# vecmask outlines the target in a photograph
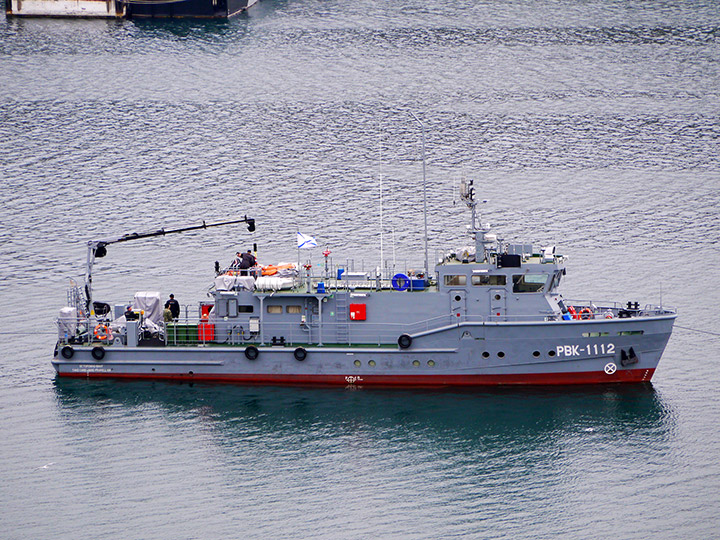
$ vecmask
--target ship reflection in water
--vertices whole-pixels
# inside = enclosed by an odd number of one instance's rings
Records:
[[[594,523],[598,516],[614,516],[602,524],[609,537],[620,534],[666,483],[661,469],[674,460],[675,416],[650,385],[557,388],[503,388],[469,392],[449,391],[236,386],[64,379],[54,382],[64,445],[72,449],[73,457],[62,460],[72,478],[99,478],[115,492],[146,502],[170,536],[186,531],[167,524],[186,523],[190,513],[201,524],[205,537],[234,537],[239,526],[246,537],[329,538],[366,538],[378,530],[395,530],[388,538],[433,538],[451,535],[476,538],[517,538],[535,528],[551,531],[553,537],[572,537],[579,523]],[[115,519],[120,527],[137,508],[131,505]]]
[[[65,380],[57,378],[55,384],[60,412],[70,424],[98,418],[126,421],[130,418],[147,421],[162,420],[164,425],[184,429],[190,425],[210,427],[223,442],[243,443],[251,435],[254,445],[262,444],[262,438],[310,441],[314,438],[338,437],[344,439],[392,440],[394,446],[405,440],[411,443],[464,444],[488,450],[494,447],[525,446],[538,450],[541,445],[555,445],[581,437],[595,437],[612,441],[616,450],[627,444],[640,444],[646,438],[656,445],[670,436],[674,423],[673,416],[652,386],[646,384],[607,387],[501,388],[467,391],[354,389],[271,387],[255,387],[144,382]]]

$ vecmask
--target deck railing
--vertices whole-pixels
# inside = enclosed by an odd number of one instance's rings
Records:
[[[57,320],[60,343],[78,344],[123,345],[134,342],[139,346],[257,345],[277,345],[396,346],[399,336],[406,333],[412,335],[428,333],[467,324],[550,322],[564,323],[578,321],[647,317],[676,314],[676,309],[649,305],[634,309],[616,302],[598,302],[565,300],[565,306],[573,306],[577,315],[564,320],[561,315],[552,313],[529,316],[470,316],[460,313],[450,313],[410,323],[374,323],[367,321],[357,324],[347,321],[340,322],[298,319],[296,323],[287,321],[275,322],[256,319],[253,324],[246,320],[218,320],[212,314],[205,318],[187,314],[201,311],[187,307],[181,310],[181,318],[154,325],[145,324],[141,317],[137,324],[129,325],[107,319],[78,317],[73,320]],[[128,336],[128,327],[137,332],[136,336]]]

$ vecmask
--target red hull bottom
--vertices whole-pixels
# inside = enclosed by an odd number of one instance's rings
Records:
[[[655,369],[635,369],[633,370],[619,370],[610,375],[602,371],[596,372],[493,375],[404,375],[400,376],[372,375],[284,375],[262,374],[162,374],[125,373],[61,372],[57,374],[62,377],[89,378],[140,379],[247,384],[274,385],[380,386],[385,387],[460,387],[510,385],[556,385],[634,383],[647,382],[651,380]]]

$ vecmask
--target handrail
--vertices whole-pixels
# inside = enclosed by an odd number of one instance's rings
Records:
[[[142,315],[138,328],[138,341],[149,332],[169,344],[178,345],[178,331],[182,334],[180,341],[190,344],[225,343],[235,344],[271,342],[272,336],[283,337],[290,343],[304,343],[340,341],[347,344],[375,343],[379,345],[392,345],[400,334],[406,333],[414,335],[467,324],[479,324],[553,322],[567,322],[568,318],[572,320],[631,318],[660,316],[677,314],[677,308],[647,304],[641,308],[628,308],[620,302],[565,299],[563,304],[575,307],[575,315],[556,312],[538,313],[530,315],[470,315],[451,311],[425,319],[405,323],[399,322],[368,322],[355,326],[348,332],[348,322],[340,320],[323,320],[321,326],[317,320],[290,322],[286,320],[275,322],[264,317],[259,332],[251,332],[249,318],[217,320],[218,314],[211,312],[208,317],[201,317],[201,305],[181,305],[181,315],[178,319],[161,323],[159,330],[142,324]],[[76,314],[57,319],[59,342],[64,343],[91,343],[100,341],[108,345],[111,340],[98,338],[97,326],[107,325],[112,329],[113,339],[119,335],[122,343],[128,343],[123,321],[112,320],[109,313],[107,317],[89,316],[76,307]],[[326,281],[328,294],[341,290],[353,291],[353,289],[332,289],[344,285],[343,280],[334,279]],[[295,278],[300,289],[303,285],[301,278]]]

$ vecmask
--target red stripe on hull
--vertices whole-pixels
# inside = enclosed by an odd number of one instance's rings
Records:
[[[380,386],[389,387],[455,387],[509,385],[555,385],[637,383],[650,381],[656,369],[635,369],[633,370],[619,370],[610,376],[603,371],[594,372],[491,375],[354,375],[350,376],[336,375],[284,375],[262,374],[165,374],[77,372],[59,372],[58,376],[81,378],[112,378],[234,383],[239,384],[282,385]]]

